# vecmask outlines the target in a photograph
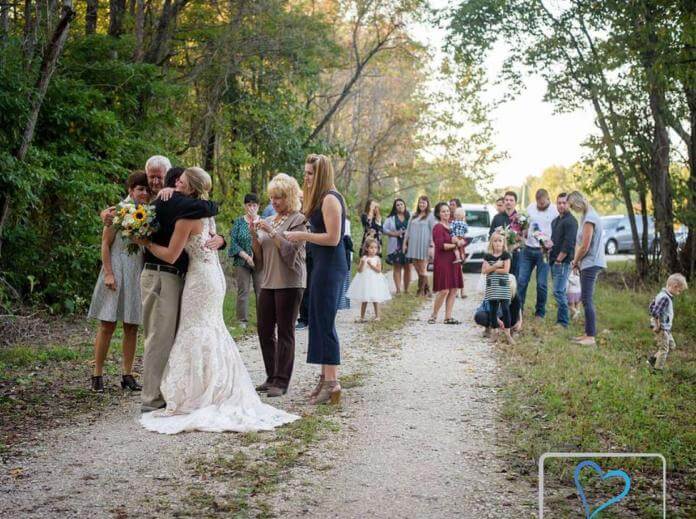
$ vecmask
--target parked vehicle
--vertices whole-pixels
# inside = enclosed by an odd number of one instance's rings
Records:
[[[603,233],[603,237],[606,254],[612,255],[620,253],[634,253],[633,241],[630,223],[628,216],[616,215],[608,216],[602,217]],[[648,216],[648,245],[650,251],[656,246],[656,235],[654,217]],[[636,214],[635,219],[638,232],[640,239],[643,231],[643,217]]]
[[[680,252],[686,246],[686,242],[688,237],[688,226],[681,224],[675,229],[675,238],[677,243],[677,247]]]
[[[465,265],[469,266],[480,267],[487,249],[488,241],[488,236],[492,219],[495,214],[495,210],[494,206],[482,204],[463,204],[462,206],[466,212],[466,218],[469,229],[467,236],[470,240],[467,246],[467,257]]]

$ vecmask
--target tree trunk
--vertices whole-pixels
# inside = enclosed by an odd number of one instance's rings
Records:
[[[37,120],[47,89],[66,40],[71,22],[75,15],[71,0],[64,0],[61,17],[54,31],[44,54],[39,74],[31,101],[31,107],[19,147],[13,153],[18,162],[24,160],[30,144],[34,137]],[[10,193],[4,193],[0,211],[0,256],[2,245],[2,234],[11,206],[12,201]]]
[[[145,9],[144,0],[136,0],[135,11],[135,46],[133,58],[134,62],[141,62],[144,55],[144,35],[145,13]]]
[[[27,72],[31,70],[37,41],[37,34],[39,22],[39,14],[38,4],[33,4],[32,0],[25,0],[24,5],[24,19],[23,42],[22,46],[25,63],[25,69]]]
[[[622,194],[623,200],[626,207],[634,248],[636,265],[638,274],[641,280],[646,278],[648,271],[648,265],[647,258],[640,245],[640,241],[630,192],[622,165],[617,156],[615,142],[613,135],[606,118],[604,110],[595,91],[592,91],[592,101],[597,117],[597,121],[603,136],[613,169],[616,174]]]
[[[204,138],[203,161],[203,169],[207,171],[211,176],[214,174],[215,166],[215,152],[216,134],[215,129],[211,126],[208,131],[205,140]]]
[[[172,0],[165,0],[155,35],[148,50],[145,55],[145,62],[161,65],[168,57],[170,40],[175,27],[178,15],[188,2],[188,0],[175,0],[172,4]]]
[[[687,184],[688,196],[685,223],[688,227],[688,235],[681,256],[682,270],[688,275],[689,279],[693,279],[696,272],[696,82],[696,71],[686,75],[683,85],[683,89],[689,111],[689,127],[690,133],[683,132],[681,133],[687,149],[690,174]]]
[[[90,35],[95,34],[98,20],[98,0],[87,0],[86,3],[85,26],[85,34]]]
[[[680,267],[677,255],[673,224],[674,220],[672,190],[669,176],[670,154],[670,140],[666,123],[663,116],[666,100],[664,90],[652,73],[649,72],[649,92],[650,108],[654,123],[650,170],[650,180],[655,212],[655,226],[660,235],[660,247],[664,267],[671,273],[679,271]]]
[[[4,40],[9,34],[9,24],[10,2],[3,2],[0,6],[0,37]]]
[[[123,25],[126,9],[126,0],[110,0],[109,5],[109,25],[108,34],[113,37],[119,37],[123,32]]]

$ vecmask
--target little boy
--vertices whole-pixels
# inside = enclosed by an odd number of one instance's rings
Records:
[[[465,209],[460,207],[456,209],[453,216],[453,220],[450,225],[450,233],[453,238],[459,238],[456,242],[457,248],[454,250],[456,259],[453,263],[462,263],[466,258],[465,249],[466,245],[464,240],[465,236],[468,231],[468,226],[466,222],[466,214]]]
[[[666,285],[655,297],[649,305],[650,320],[652,329],[655,334],[655,339],[658,349],[655,353],[649,357],[648,362],[650,366],[657,370],[663,370],[669,351],[676,347],[671,331],[673,323],[674,313],[673,298],[681,293],[688,288],[686,280],[684,276],[680,274],[671,274],[667,280]]]

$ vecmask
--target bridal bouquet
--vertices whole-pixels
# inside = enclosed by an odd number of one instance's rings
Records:
[[[127,201],[123,201],[117,206],[116,213],[112,223],[125,239],[136,238],[149,238],[155,230],[153,223],[155,216],[155,209],[153,205],[137,204]],[[127,253],[132,254],[137,253],[140,249],[139,245],[131,242],[127,246]]]

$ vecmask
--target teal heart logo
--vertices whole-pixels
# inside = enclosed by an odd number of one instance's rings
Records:
[[[598,516],[601,511],[612,505],[617,503],[627,496],[630,490],[631,484],[631,480],[627,473],[621,470],[612,470],[605,473],[597,463],[588,460],[582,462],[577,465],[574,471],[574,480],[576,487],[584,508],[586,519],[593,519]],[[597,473],[603,481],[614,478],[621,478],[624,482],[624,488],[621,493],[602,503],[598,507],[593,510],[589,507],[582,484],[580,480],[580,473],[585,467],[589,467]]]

